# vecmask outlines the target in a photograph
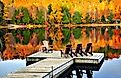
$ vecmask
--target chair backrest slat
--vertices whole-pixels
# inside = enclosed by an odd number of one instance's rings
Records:
[[[71,48],[72,45],[66,45],[65,55],[66,54],[70,54],[68,53],[72,50],[72,46]]]
[[[80,53],[78,52],[82,51],[82,44],[77,44],[77,46],[75,52],[76,53]]]
[[[88,43],[86,48],[85,51],[86,52],[88,53],[89,51],[92,47],[92,43]]]

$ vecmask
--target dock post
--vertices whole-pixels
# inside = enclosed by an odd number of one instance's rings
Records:
[[[66,78],[73,78],[72,70],[67,76]]]
[[[53,78],[53,65],[52,67],[52,78]]]
[[[65,78],[72,78],[71,75],[69,75]]]
[[[83,74],[81,70],[80,72],[79,69],[76,69],[76,72],[77,78],[82,78]]]
[[[93,74],[92,70],[86,70],[87,78],[93,78],[92,75]]]

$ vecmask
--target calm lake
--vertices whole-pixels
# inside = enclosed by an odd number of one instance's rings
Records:
[[[111,60],[109,59],[110,60],[105,60],[102,66],[99,71],[94,71],[93,74],[93,78],[121,78],[121,57],[118,59],[115,58]],[[14,60],[0,61],[0,77],[4,76],[11,72],[14,72],[16,70],[26,66],[26,60],[21,60],[17,59],[19,60]],[[83,78],[86,78],[86,76],[85,74]],[[76,77],[77,76],[73,77],[76,78]]]

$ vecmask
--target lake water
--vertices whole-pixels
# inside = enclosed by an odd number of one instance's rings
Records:
[[[105,61],[100,70],[95,72],[94,73],[93,77],[96,78],[121,78],[121,56],[119,59],[105,60]]]
[[[121,78],[121,56],[119,59],[115,59],[115,58],[111,60],[105,60],[102,66],[99,71],[94,71],[93,74],[93,78]],[[0,77],[4,76],[11,72],[14,72],[16,70],[26,66],[26,60],[8,60],[6,61],[0,61]],[[85,74],[83,78],[86,78],[86,76]],[[76,77],[77,76],[73,77],[76,78]]]
[[[4,61],[0,61],[0,77],[7,75],[9,73],[16,71],[18,69],[26,66],[26,60],[22,60],[19,59],[15,60],[10,60]]]

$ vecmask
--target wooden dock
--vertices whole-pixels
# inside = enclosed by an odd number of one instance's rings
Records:
[[[76,57],[70,58],[72,57],[66,58],[60,56],[62,55],[58,52],[48,53],[43,53],[37,52],[39,53],[36,53],[32,55],[31,55],[26,58],[27,64],[32,64],[30,65],[29,65],[23,68],[18,70],[15,72],[9,74],[4,78],[63,78],[68,75],[66,74],[72,72],[72,70],[76,69],[83,70],[89,70],[94,71],[92,70],[98,71],[103,63],[104,59],[104,53],[93,53],[93,56],[89,55],[90,56],[82,56]],[[92,78],[91,76],[90,78]]]
[[[43,78],[41,77],[46,78],[52,78],[50,77],[54,76],[54,78],[57,78],[59,76],[59,72],[61,75],[61,71],[62,72],[69,68],[73,63],[73,59],[45,59],[43,60],[38,62],[31,65],[18,70],[16,72],[9,74],[8,74],[7,78]]]

